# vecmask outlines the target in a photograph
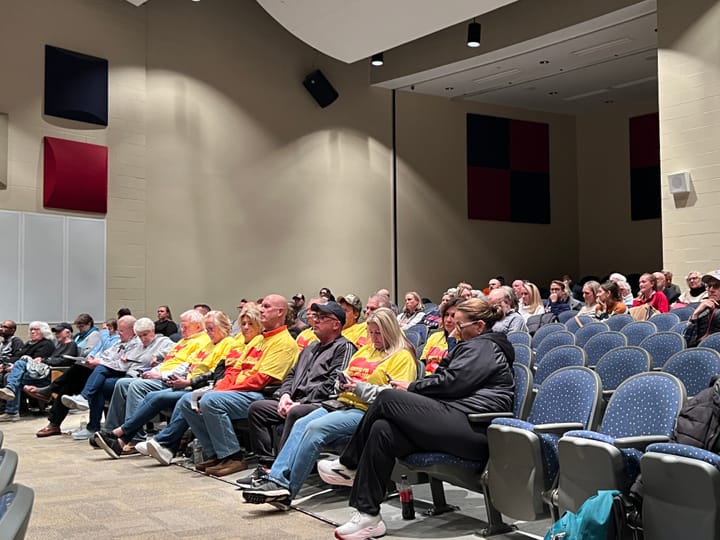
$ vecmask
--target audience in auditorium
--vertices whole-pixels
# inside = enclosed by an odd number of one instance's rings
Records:
[[[248,412],[249,435],[252,449],[258,458],[261,471],[257,471],[256,476],[267,473],[265,469],[271,467],[275,459],[273,448],[274,432],[278,426],[282,426],[282,432],[278,444],[278,450],[282,449],[295,423],[301,418],[319,408],[322,401],[327,400],[334,391],[336,370],[345,369],[357,349],[353,343],[342,335],[342,328],[346,321],[346,311],[336,302],[328,302],[324,304],[315,303],[311,304],[309,314],[318,340],[312,343],[301,352],[295,366],[291,369],[272,399],[265,399],[253,402],[250,406]],[[348,299],[352,294],[337,299]],[[247,485],[252,486],[252,477]]]
[[[319,290],[318,296],[322,298],[324,298],[328,301],[335,301],[335,297],[329,289],[325,287],[324,287]]]
[[[680,288],[673,281],[673,273],[668,270],[662,270],[665,278],[665,287],[668,292],[667,294],[668,298],[671,304],[677,300],[681,293]],[[674,298],[674,300],[670,301],[670,298]]]
[[[78,356],[78,347],[72,338],[72,326],[68,323],[60,323],[53,329],[57,343],[51,354],[45,357],[24,355],[13,363],[4,388],[0,388],[0,399],[6,400],[5,413],[0,416],[0,421],[19,421],[19,411],[21,395],[21,391],[24,385],[32,383],[46,385],[50,383],[51,367],[66,366],[72,364],[75,360],[69,360],[64,356]],[[50,329],[46,323],[36,321],[30,324],[30,333],[31,341],[38,342],[46,338],[52,344],[46,336],[46,331]]]
[[[295,339],[296,343],[298,347],[299,351],[301,351],[313,342],[317,340],[317,337],[311,324],[308,327],[301,331],[299,335]],[[315,298],[311,298],[308,305],[312,305],[318,303],[323,303],[327,302],[327,299],[323,297],[319,297]],[[312,321],[308,321],[309,324]]]
[[[3,366],[7,364],[17,357],[24,344],[22,340],[17,336],[15,334],[17,327],[16,323],[11,320],[5,320],[0,325],[0,338],[2,338],[2,342],[0,344],[0,363]],[[4,370],[0,366],[0,380]]]
[[[702,300],[691,315],[688,321],[689,325],[686,334],[687,343],[688,347],[696,347],[706,336],[720,331],[720,294],[720,269],[708,272],[702,276],[702,280],[705,284],[707,289],[707,297]]]
[[[669,311],[669,306],[667,298],[664,294],[657,292],[656,286],[657,282],[656,277],[651,273],[643,273],[639,279],[639,291],[638,295],[633,302],[633,307],[649,304],[653,308],[660,312],[664,313]]]
[[[513,309],[512,289],[503,287],[490,290],[487,300],[492,306],[500,306],[504,316],[492,326],[492,331],[506,334],[513,331],[527,331],[527,326],[524,317]]]
[[[626,313],[628,308],[621,298],[619,285],[612,281],[608,281],[598,287],[597,302],[595,316],[600,319],[604,319],[613,315]]]
[[[404,307],[401,313],[397,315],[397,319],[400,326],[403,330],[421,322],[425,314],[423,304],[420,295],[414,291],[406,292]]]
[[[618,284],[620,294],[623,301],[627,307],[632,307],[635,300],[632,291],[632,289],[628,283],[626,278],[623,274],[617,273],[613,273],[609,275],[609,280],[614,282]]]
[[[564,311],[571,310],[579,310],[582,304],[573,298],[570,291],[562,280],[553,280],[550,285],[550,294],[548,298],[548,302],[546,308],[546,312],[552,313],[557,316]]]
[[[594,316],[597,308],[597,299],[598,291],[600,286],[598,282],[593,280],[588,280],[582,287],[581,291],[584,302],[577,315],[583,315]]]
[[[198,303],[193,306],[193,309],[199,312],[204,316],[205,315],[210,311],[211,311],[211,307],[207,304],[203,303]]]
[[[154,329],[155,333],[161,335],[169,337],[178,332],[177,324],[173,321],[170,307],[166,305],[160,305],[157,309],[157,315],[158,319],[154,322]]]
[[[48,324],[43,321],[34,321],[29,324],[28,330],[29,334],[29,339],[7,362],[3,362],[2,368],[6,374],[11,371],[15,362],[22,357],[37,358],[45,358],[51,356],[55,349],[55,345],[52,340],[53,334]]]
[[[116,319],[112,318],[104,322],[100,331],[100,340],[88,354],[87,357],[96,357],[116,343],[119,339],[119,335],[117,333],[118,324]]]
[[[459,338],[459,333],[456,328],[455,319],[455,313],[457,309],[457,305],[465,299],[458,297],[452,297],[446,302],[441,304],[440,311],[441,320],[440,331],[434,333],[429,336],[421,355],[421,360],[425,365],[425,373],[428,374],[432,373],[436,370],[440,363],[455,346]]]
[[[332,484],[352,486],[349,503],[357,512],[349,521],[334,531],[337,539],[379,537],[386,533],[380,512],[380,504],[384,499],[396,458],[419,452],[440,452],[475,461],[488,461],[487,429],[467,422],[467,413],[503,412],[512,410],[514,394],[513,362],[514,350],[503,334],[489,330],[503,317],[502,308],[479,299],[470,299],[457,305],[456,324],[463,341],[453,350],[432,375],[414,382],[392,381],[393,390],[381,393],[371,405],[339,459],[319,462],[318,469],[323,480]]]
[[[367,343],[367,332],[366,325],[361,324],[360,320],[362,313],[362,301],[354,294],[346,294],[348,295],[338,297],[337,302],[345,312],[345,321],[342,331],[342,335],[355,345],[356,348],[360,348]]]
[[[310,473],[323,446],[351,436],[370,403],[385,389],[389,388],[388,382],[411,382],[417,378],[417,367],[414,355],[414,348],[401,331],[394,313],[386,308],[379,308],[367,318],[368,330],[371,343],[363,347],[352,357],[347,368],[338,377],[338,387],[342,392],[335,402],[329,402],[297,421],[265,480],[244,491],[244,500],[255,504],[270,503],[286,510]]]
[[[656,280],[656,291],[665,295],[668,301],[668,305],[672,304],[676,301],[679,296],[680,292],[673,289],[668,289],[666,283],[666,276],[665,272],[659,272],[654,272],[653,275]]]
[[[538,289],[536,285],[530,282],[521,282],[519,306],[518,311],[525,320],[532,316],[541,314],[545,312],[545,306],[544,306]]]
[[[705,284],[702,279],[701,273],[697,271],[690,271],[687,276],[686,281],[688,285],[688,289],[682,293],[678,299],[677,303],[684,305],[695,303],[707,298],[707,292]]]
[[[72,337],[77,345],[79,356],[86,357],[90,353],[101,340],[100,331],[95,325],[93,318],[88,313],[82,313],[76,317],[73,324],[78,328],[78,332]]]

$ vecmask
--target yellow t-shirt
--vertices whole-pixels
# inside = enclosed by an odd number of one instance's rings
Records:
[[[367,334],[367,325],[366,321],[361,323],[357,323],[343,330],[342,335],[351,342],[359,349],[361,348],[369,342]]]
[[[231,350],[238,347],[237,341],[233,338],[228,336],[216,344],[210,343],[195,355],[193,362],[190,366],[188,379],[191,379],[208,372],[212,372],[221,360],[226,359]],[[244,347],[244,338],[240,347],[241,352]]]
[[[430,374],[435,371],[442,359],[443,359],[447,356],[448,346],[447,340],[444,331],[439,331],[430,335],[423,350],[421,359],[425,361],[426,368],[425,369],[426,374]]]
[[[181,339],[168,353],[162,363],[159,367],[160,373],[169,373],[184,364],[192,364],[196,355],[212,342],[208,334],[204,330],[185,339]]]
[[[304,330],[299,334],[295,340],[300,352],[305,348],[311,343],[318,340],[317,336],[314,332],[312,327],[311,327]]]
[[[379,386],[388,384],[388,376],[393,380],[399,380],[411,382],[417,378],[417,367],[416,362],[411,353],[404,349],[387,358],[385,352],[377,350],[373,345],[369,344],[364,346],[354,354],[344,372],[348,377]],[[361,410],[367,410],[368,405],[352,392],[342,392],[337,400],[348,403]]]

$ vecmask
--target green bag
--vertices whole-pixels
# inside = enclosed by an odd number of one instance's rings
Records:
[[[614,497],[620,493],[616,490],[601,490],[594,496],[585,501],[576,513],[568,512],[561,517],[551,528],[545,536],[544,540],[607,540],[613,502]]]

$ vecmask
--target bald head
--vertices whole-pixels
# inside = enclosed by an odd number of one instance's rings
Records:
[[[288,302],[286,298],[278,294],[269,294],[263,300],[260,309],[260,319],[265,331],[275,330],[284,324],[288,309]]]

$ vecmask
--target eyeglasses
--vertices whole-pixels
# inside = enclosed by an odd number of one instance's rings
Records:
[[[468,321],[468,322],[461,323],[463,322],[456,322],[456,328],[458,328],[460,330],[477,323],[479,321]]]
[[[700,276],[691,276],[687,278],[687,281],[693,281],[702,279],[700,277]]]
[[[336,317],[331,315],[321,314],[322,315],[317,315],[315,316],[315,320],[319,322],[323,322],[327,320],[334,320],[339,322],[340,321]]]
[[[550,291],[553,292],[559,292],[563,289],[557,288],[550,288]]]

